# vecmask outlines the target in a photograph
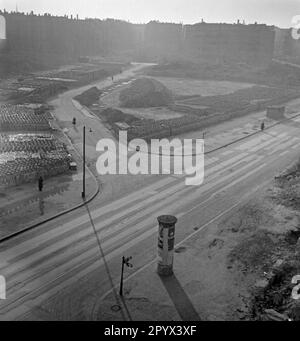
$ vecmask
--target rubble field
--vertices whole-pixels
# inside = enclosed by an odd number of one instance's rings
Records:
[[[263,198],[256,198],[244,206],[233,216],[222,222],[221,234],[230,232],[238,236],[238,241],[228,254],[227,259],[228,268],[235,277],[239,277],[248,285],[249,295],[242,319],[264,321],[300,321],[300,300],[295,298],[297,291],[297,281],[296,276],[300,276],[300,161],[277,177],[276,176],[272,187],[268,189]],[[292,294],[294,290],[294,298]]]
[[[246,69],[246,73],[242,69],[226,67],[213,69],[202,66],[175,64],[170,64],[154,66],[146,71],[146,75],[140,75],[135,79],[115,85],[101,94],[89,107],[97,116],[101,117],[104,110],[108,109],[121,111],[125,116],[119,115],[117,122],[113,122],[108,126],[117,136],[121,126],[127,130],[129,139],[142,138],[148,141],[154,138],[161,138],[179,135],[198,130],[202,131],[211,126],[256,112],[260,112],[273,105],[281,105],[299,97],[299,85],[292,74],[293,70],[288,70],[287,85],[283,86],[278,80],[282,75],[282,67],[275,64],[264,70]],[[132,116],[132,124],[128,124],[128,115]],[[234,70],[235,77],[230,77],[230,71]],[[194,77],[189,74],[189,70],[195,72]],[[108,119],[105,111],[105,121],[113,121]],[[263,80],[261,73],[265,76]]]

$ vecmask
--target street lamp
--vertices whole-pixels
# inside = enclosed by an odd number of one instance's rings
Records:
[[[85,199],[85,125],[83,128],[83,185],[82,194],[82,198]]]
[[[124,269],[124,265],[126,265],[126,266],[131,268],[134,266],[130,263],[128,262],[133,258],[131,257],[124,257],[123,255],[122,260],[122,266],[121,275],[120,286],[120,290],[119,292],[120,296],[123,296],[123,279]]]

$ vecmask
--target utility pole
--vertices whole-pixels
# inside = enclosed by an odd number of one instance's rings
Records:
[[[83,183],[82,198],[85,199],[85,125],[83,128]]]
[[[127,257],[127,258],[123,256],[122,259],[122,264],[121,275],[120,286],[120,290],[119,292],[120,296],[123,296],[123,280],[124,268],[125,263],[127,267],[131,267],[132,269],[133,265],[130,263],[128,262],[133,258],[131,257]]]

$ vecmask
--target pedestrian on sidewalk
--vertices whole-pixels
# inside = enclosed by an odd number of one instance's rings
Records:
[[[38,187],[40,192],[42,192],[43,188],[43,179],[41,175],[38,180]]]
[[[264,131],[265,125],[264,120],[261,124],[261,131]]]

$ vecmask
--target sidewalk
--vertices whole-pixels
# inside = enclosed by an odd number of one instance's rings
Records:
[[[66,211],[70,210],[84,203],[81,196],[82,190],[82,163],[80,155],[82,147],[82,129],[78,130],[76,137],[71,136],[72,140],[61,132],[66,127],[61,127],[56,118],[52,123],[57,130],[57,134],[68,146],[77,164],[78,168],[77,172],[46,179],[44,183],[44,188],[42,194],[38,190],[37,182],[14,187],[0,187],[0,239],[4,238],[8,236],[40,223]],[[144,66],[137,64],[131,69],[124,71],[121,75],[116,75],[113,84],[110,78],[87,85],[78,89],[77,88],[67,92],[72,100],[76,93],[81,93],[84,89],[88,89],[95,84],[102,88],[114,86],[116,82],[134,76],[137,71]],[[88,171],[86,171],[86,201],[90,200],[97,192],[98,188],[97,179]],[[90,143],[88,133],[86,146],[87,156],[87,165],[89,165],[89,154],[96,155],[95,143]],[[58,116],[60,121],[64,119],[68,121],[74,116],[69,114],[68,110],[62,110]],[[58,100],[66,94],[62,94],[50,103],[60,101]],[[90,118],[94,123],[95,119],[94,116],[90,115],[85,119]],[[71,100],[71,107],[75,103]],[[82,125],[87,123],[82,120]],[[94,160],[90,163],[94,166]],[[74,127],[70,122],[70,127]]]
[[[266,117],[266,111],[260,111],[262,112],[257,112],[216,125],[207,128],[202,131],[189,132],[178,136],[179,139],[190,138],[199,139],[203,138],[203,134],[204,132],[205,148],[206,153],[238,140],[244,138],[260,131],[260,126],[263,121],[266,129],[271,126],[279,122],[279,121]],[[298,114],[300,115],[300,99],[296,99],[285,104],[286,108],[285,116],[287,119]]]
[[[18,232],[30,226],[36,225],[57,215],[74,208],[83,203],[81,195],[82,191],[82,179],[83,175],[82,166],[82,161],[72,146],[68,146],[70,151],[77,164],[77,171],[71,171],[67,174],[57,176],[44,180],[44,187],[42,192],[39,192],[37,183],[29,183],[12,187],[0,187],[0,239],[4,238],[10,235]],[[95,194],[98,185],[90,172],[86,170],[86,200],[88,200]]]
[[[114,294],[111,292],[101,298],[95,296],[89,300],[94,312],[92,319],[106,321],[120,321],[124,318],[121,313],[121,309],[127,313],[127,318],[136,321],[233,321],[249,319],[249,309],[247,301],[249,297],[249,288],[253,288],[255,281],[255,274],[250,274],[246,279],[228,263],[228,253],[238,241],[239,236],[233,233],[229,237],[218,232],[225,218],[219,222],[211,222],[208,227],[200,233],[196,233],[175,248],[174,257],[174,275],[170,277],[162,277],[157,274],[157,259],[134,273],[126,268],[127,276],[124,282],[124,297],[119,303],[119,311]],[[257,113],[246,117],[248,123],[240,124],[246,119],[236,120],[210,128],[211,137],[206,137],[206,151],[218,148],[237,139],[260,130],[260,123],[263,119],[267,127],[277,122],[266,118],[264,113]],[[298,113],[291,110],[296,101],[287,106],[286,118],[294,116]],[[233,129],[225,128],[219,134],[219,129],[229,124]]]
[[[235,242],[234,238],[224,240],[216,236],[217,223],[212,223],[208,229],[194,236],[175,248],[174,259],[174,275],[169,277],[160,277],[157,273],[157,259],[147,266],[138,274],[128,278],[124,283],[124,298],[122,304],[130,314],[130,319],[134,321],[203,321],[238,320],[243,318],[242,312],[246,310],[243,299],[247,294],[233,273],[228,269],[227,258],[227,253]],[[123,321],[121,310],[113,309],[116,305],[116,298],[111,292],[105,298],[94,297],[89,299],[93,313],[92,319],[100,321]],[[129,269],[124,271],[128,273]]]
[[[266,117],[266,110],[263,111],[251,113],[246,115],[211,126],[202,130],[188,132],[180,135],[172,136],[172,138],[187,139],[202,139],[204,136],[205,144],[205,153],[209,152],[251,135],[261,131],[261,123],[264,122],[266,130],[267,129],[280,121]],[[107,130],[101,119],[97,118],[88,108],[81,106],[77,101],[73,100],[72,101],[73,106],[81,113],[87,123],[89,119],[96,120],[99,126],[102,126],[101,137],[109,137],[113,134]],[[108,92],[118,87],[131,77],[127,77],[123,78],[123,76],[116,76],[114,83],[110,85],[110,80],[97,84],[98,88]],[[300,99],[296,99],[284,104],[286,109],[285,116],[287,119],[298,114],[300,115]],[[69,130],[71,137],[76,139],[72,130]],[[195,151],[193,145],[193,153]],[[90,154],[94,156],[93,153]]]
[[[53,216],[70,209],[82,203],[81,193],[82,189],[82,170],[80,167],[81,162],[78,160],[79,169],[77,175],[64,175],[50,179],[45,181],[45,185],[43,193],[39,193],[37,189],[37,184],[29,184],[3,190],[0,187],[0,239],[9,234],[14,233],[27,226],[36,224],[48,219]],[[97,140],[101,137],[106,137],[110,134],[101,122],[90,114],[81,116],[81,112],[76,110],[80,108],[75,108],[72,99],[75,93],[81,93],[83,88],[69,91],[67,97],[71,102],[63,101],[63,104],[69,104],[64,110],[55,111],[56,115],[56,119],[62,120],[63,124],[55,123],[58,127],[67,129],[74,146],[80,151],[82,143],[81,138],[81,126],[90,122],[93,127],[93,134],[87,134],[86,148],[87,156],[87,160],[93,169],[98,155],[95,148]],[[260,131],[260,125],[263,120],[266,128],[278,122],[266,117],[266,112],[262,111],[219,124],[205,129],[205,152],[208,152]],[[128,70],[116,76],[113,85],[110,79],[95,83],[100,88],[113,87],[118,85],[119,81],[135,76],[135,70]],[[300,103],[300,99],[289,102],[286,106],[286,118],[290,117],[299,111]],[[95,193],[95,181],[87,171],[87,180],[86,184],[87,200]],[[75,116],[79,119],[77,132],[75,135],[74,129],[71,123],[71,109],[78,111]],[[175,137],[184,138],[203,138],[203,131],[196,131]],[[50,103],[58,103],[65,93],[53,101]],[[90,88],[91,84],[84,88]]]

